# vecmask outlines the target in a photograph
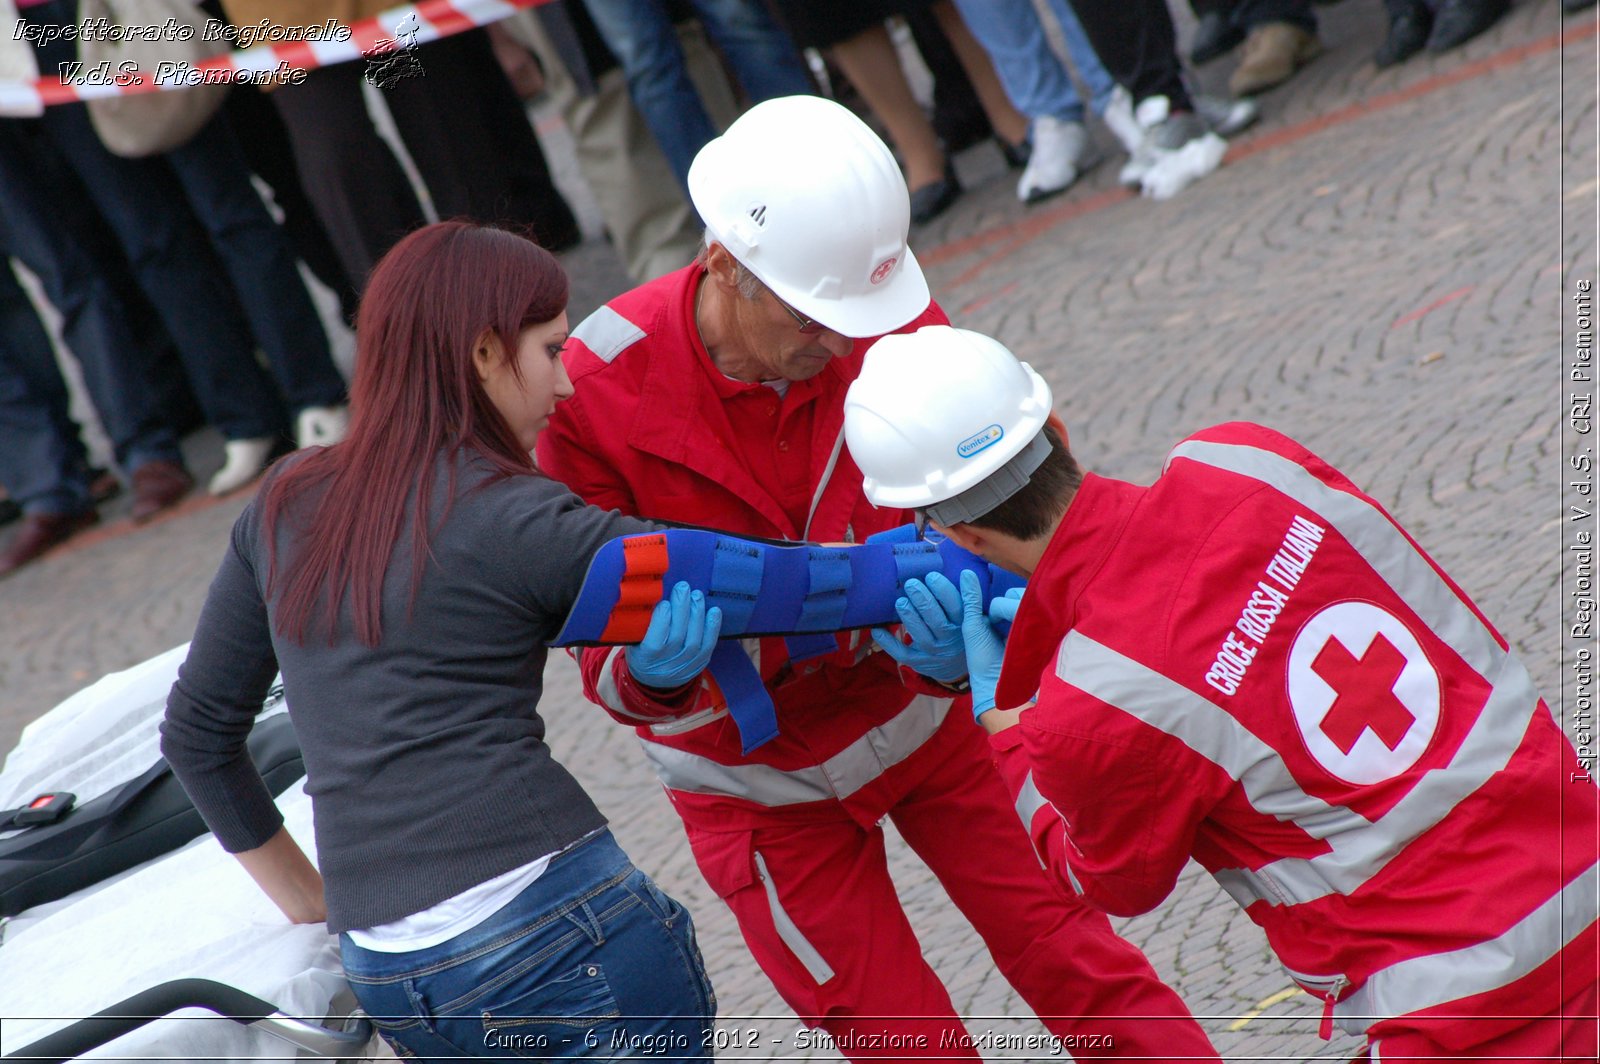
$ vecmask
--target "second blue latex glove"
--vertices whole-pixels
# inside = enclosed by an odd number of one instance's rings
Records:
[[[687,582],[679,582],[655,608],[643,640],[639,644],[627,646],[625,653],[627,666],[634,679],[645,686],[665,690],[676,688],[698,677],[706,668],[720,635],[721,609],[715,606],[707,607],[704,594],[698,590],[691,590]]]
[[[994,629],[986,615],[981,586],[976,575],[968,569],[961,573],[962,620],[961,631],[967,663],[974,719],[995,706],[995,692],[1001,672],[1005,644]]]
[[[962,610],[961,597],[955,586],[940,572],[930,572],[924,581],[913,578],[906,581],[903,588],[905,594],[896,601],[896,611],[911,642],[908,646],[884,628],[872,629],[872,637],[881,649],[900,664],[924,676],[942,683],[954,684],[967,675],[968,669],[962,635]]]
[[[989,604],[988,615],[991,622],[1008,624],[1013,623],[1026,588],[1018,587],[1009,589],[1003,597],[996,597]]]

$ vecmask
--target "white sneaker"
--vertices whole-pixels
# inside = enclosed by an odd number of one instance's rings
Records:
[[[1086,130],[1081,122],[1063,120],[1050,116],[1039,116],[1033,120],[1031,138],[1032,148],[1028,163],[1017,185],[1018,199],[1025,203],[1036,202],[1067,190],[1096,159],[1090,158],[1090,145]]]
[[[1108,130],[1115,136],[1126,152],[1131,155],[1137,150],[1143,139],[1143,131],[1135,119],[1131,95],[1124,87],[1118,85],[1114,88],[1109,102],[1101,117]]]
[[[349,425],[349,413],[346,405],[334,406],[310,407],[303,409],[297,417],[296,438],[297,447],[326,446],[340,442],[347,433]]]
[[[1169,198],[1218,167],[1226,151],[1226,141],[1208,129],[1201,117],[1189,112],[1172,113],[1167,97],[1151,97],[1141,102],[1134,114],[1143,134],[1141,142],[1118,176],[1123,185],[1140,188],[1143,195],[1156,199]]]
[[[208,491],[213,495],[224,495],[248,484],[263,472],[275,444],[274,437],[260,437],[226,441],[225,446],[225,460],[223,466],[208,482]]]

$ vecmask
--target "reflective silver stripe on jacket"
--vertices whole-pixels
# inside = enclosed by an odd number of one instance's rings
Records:
[[[1025,778],[1015,804],[1015,808],[1032,843],[1032,826],[1035,815],[1042,809],[1049,806],[1061,824],[1064,832],[1066,827],[1064,820],[1048,799],[1040,792],[1030,770]],[[1063,868],[1074,891],[1080,895],[1084,893],[1083,888],[1068,862],[1063,861]],[[1048,871],[1049,865],[1046,855],[1040,852],[1035,842],[1034,852],[1041,866]]]
[[[607,305],[603,305],[572,329],[571,338],[579,340],[592,352],[605,363],[610,363],[626,349],[647,336],[644,330]]]
[[[912,754],[937,732],[950,708],[950,701],[920,695],[890,720],[870,730],[821,764],[788,771],[757,763],[724,764],[696,754],[655,743],[644,742],[644,751],[665,786],[673,790],[735,797],[771,807],[848,797]]]
[[[759,851],[754,851],[754,859],[762,881],[778,936],[800,961],[814,981],[820,985],[832,979],[835,973],[820,952],[805,936],[781,904],[775,885],[763,857]]]
[[[1563,948],[1600,918],[1600,862],[1591,866],[1499,937],[1453,951],[1410,958],[1373,973],[1359,989],[1334,1006],[1334,1015],[1341,1028],[1358,1034],[1379,1020],[1412,1013],[1507,986],[1558,955]]]
[[[1294,904],[1354,891],[1380,871],[1409,842],[1441,821],[1455,806],[1505,767],[1529,725],[1539,698],[1527,673],[1422,555],[1379,510],[1354,495],[1329,487],[1290,459],[1256,447],[1187,440],[1172,451],[1172,458],[1183,457],[1262,481],[1305,506],[1330,523],[1420,618],[1493,687],[1482,711],[1447,767],[1430,771],[1386,814],[1372,823],[1351,810],[1327,804],[1304,793],[1275,752],[1208,699],[1075,632],[1064,641],[1058,664],[1058,676],[1182,741],[1239,780],[1253,806],[1262,813],[1288,819],[1332,847],[1332,852],[1310,859],[1283,859],[1258,870],[1220,870],[1216,880],[1243,906],[1263,899],[1274,904]]]
[[[811,539],[811,524],[817,508],[834,472],[845,441],[844,430],[842,424],[809,506],[806,522],[801,538],[805,540]]]

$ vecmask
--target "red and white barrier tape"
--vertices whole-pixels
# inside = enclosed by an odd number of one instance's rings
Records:
[[[58,75],[40,77],[37,81],[0,81],[0,116],[35,116],[45,106],[93,99],[187,88],[213,70],[212,78],[234,74],[230,80],[259,80],[287,70],[308,70],[363,58],[376,49],[393,49],[397,40],[409,48],[501,20],[517,11],[547,3],[552,0],[418,0],[348,26],[339,25],[338,39],[275,41],[237,50],[170,72],[159,80],[155,71],[112,72],[110,84],[89,83],[84,79],[65,84]],[[271,37],[272,27],[257,24],[241,29]],[[20,24],[12,28],[21,40],[25,31]]]

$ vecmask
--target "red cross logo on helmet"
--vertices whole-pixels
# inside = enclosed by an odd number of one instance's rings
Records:
[[[1369,602],[1341,602],[1321,610],[1297,633],[1288,662],[1288,692],[1297,724],[1310,754],[1335,777],[1354,783],[1373,784],[1400,774],[1416,763],[1437,731],[1440,702],[1439,676],[1417,640],[1400,618]]]
[[[892,273],[898,260],[898,256],[892,256],[879,263],[872,272],[870,276],[870,282],[874,285],[880,284]]]

